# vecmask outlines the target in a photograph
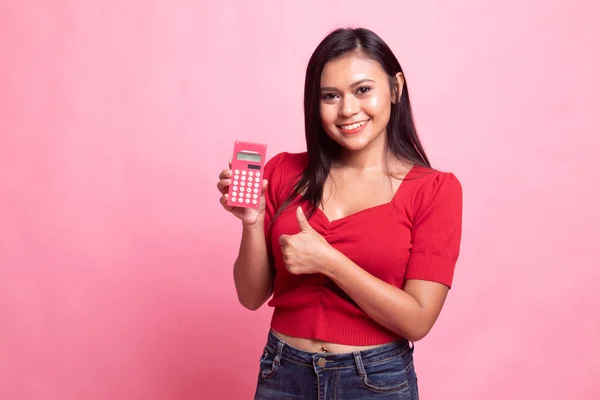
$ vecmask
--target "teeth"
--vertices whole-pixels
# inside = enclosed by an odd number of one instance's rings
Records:
[[[358,128],[362,126],[367,122],[369,121],[364,121],[350,125],[343,125],[340,127],[344,130],[349,130]]]

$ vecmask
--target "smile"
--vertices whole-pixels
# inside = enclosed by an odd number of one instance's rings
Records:
[[[365,125],[369,120],[364,120],[366,121],[363,121],[348,125],[339,125],[339,127],[343,130],[353,130],[361,127]]]
[[[358,133],[362,131],[370,120],[369,118],[368,120],[357,122],[352,124],[342,125],[338,125],[338,127],[343,134],[348,135],[353,135]]]

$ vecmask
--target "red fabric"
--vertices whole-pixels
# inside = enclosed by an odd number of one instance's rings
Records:
[[[408,278],[439,282],[451,287],[455,266],[459,253],[462,219],[462,188],[455,175],[415,165],[407,175],[390,202],[363,210],[332,222],[319,209],[309,220],[310,225],[335,248],[362,268],[379,279],[401,288]],[[320,274],[295,276],[285,269],[278,240],[281,234],[295,234],[300,232],[294,210],[301,204],[307,216],[308,204],[298,197],[273,221],[274,214],[287,198],[300,173],[304,170],[307,160],[306,153],[295,154],[281,153],[270,159],[265,168],[265,177],[270,182],[266,194],[265,227],[268,249],[276,270],[273,297],[268,303],[274,310],[271,324],[273,329],[291,336],[320,339],[325,341],[353,345],[371,345],[384,343],[399,339],[397,335],[373,321],[331,280]]]

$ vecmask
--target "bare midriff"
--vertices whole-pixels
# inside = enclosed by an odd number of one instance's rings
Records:
[[[340,344],[327,342],[314,339],[302,338],[294,337],[286,335],[272,329],[273,334],[288,344],[298,349],[308,352],[332,353],[333,354],[350,353],[356,351],[364,351],[378,347],[381,345],[361,346],[357,346]]]

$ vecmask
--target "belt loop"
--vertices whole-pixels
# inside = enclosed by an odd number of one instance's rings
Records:
[[[286,343],[284,341],[280,340],[279,341],[277,347],[277,353],[274,359],[274,364],[279,365],[281,360],[282,354],[283,349]]]
[[[412,341],[408,341],[409,347],[411,354],[415,353],[414,352],[414,348],[415,346],[413,342]]]
[[[363,365],[361,356],[360,351],[354,351],[353,354],[354,356],[357,369],[357,371],[360,377],[366,376],[365,375],[364,365]]]

